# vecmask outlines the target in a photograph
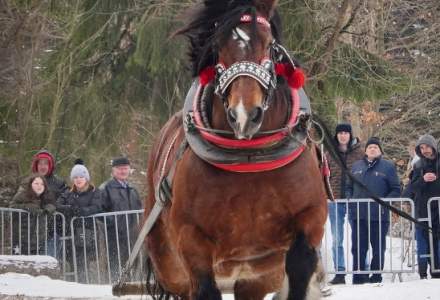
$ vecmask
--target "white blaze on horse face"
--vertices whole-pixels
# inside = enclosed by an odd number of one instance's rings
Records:
[[[247,47],[249,46],[250,37],[249,37],[247,33],[238,27],[237,27],[233,30],[232,34],[232,38],[235,40],[239,40],[238,42],[239,48],[243,50]]]
[[[238,127],[239,127],[240,134],[239,138],[243,138],[242,133],[243,133],[245,124],[247,123],[248,115],[244,105],[243,104],[243,98],[240,98],[240,100],[238,104],[235,109],[236,111]]]

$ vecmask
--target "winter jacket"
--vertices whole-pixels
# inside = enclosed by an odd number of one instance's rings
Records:
[[[128,184],[125,188],[120,182],[113,178],[101,184],[100,188],[102,193],[104,211],[108,212],[112,212],[134,210],[138,210],[142,209],[142,204],[138,193],[136,189]],[[138,220],[137,215],[132,214],[126,220],[124,215],[121,215],[116,218],[117,219],[118,233],[119,239],[126,241],[127,239],[127,234],[129,234],[132,239],[137,236]],[[113,234],[116,231],[112,228],[116,225],[115,218],[107,218],[107,224],[110,228],[106,229]],[[128,219],[128,229],[126,225]]]
[[[49,190],[54,194],[55,198],[56,199],[64,193],[68,191],[69,189],[64,180],[54,174],[53,174],[49,176],[45,176],[45,178],[47,182]]]
[[[351,170],[353,176],[361,182],[376,196],[383,198],[392,198],[400,196],[400,185],[399,180],[395,166],[393,162],[386,160],[381,157],[376,158],[373,162],[370,162],[365,158],[354,163]],[[379,221],[379,205],[375,202],[370,204],[370,214],[368,214],[368,202],[364,202],[359,204],[359,213],[357,208],[357,203],[349,203],[349,216],[350,220],[356,220],[359,214],[359,219],[364,219],[365,221],[368,217],[373,221]],[[347,198],[352,199],[369,198],[368,193],[361,188],[361,186],[349,179],[346,190],[346,194]],[[381,206],[380,211],[380,221],[389,221],[389,210]]]
[[[55,210],[55,200],[52,193],[48,191],[45,192],[39,196],[32,193],[28,193],[26,189],[23,189],[14,196],[10,204],[10,208],[16,208],[29,211],[29,213],[12,213],[11,215],[13,226],[13,239],[12,243],[17,254],[44,254],[46,236],[49,240],[53,235],[54,228],[53,227],[53,218],[51,215]],[[21,244],[21,250],[19,248]]]
[[[73,217],[84,217],[103,212],[102,203],[101,192],[92,185],[89,185],[89,187],[86,191],[82,192],[71,190],[65,193],[58,198],[56,204],[57,210],[64,214],[69,225],[71,221]],[[79,221],[74,222],[75,245],[81,247],[84,245],[82,238],[86,237],[86,242],[87,248],[91,249],[94,244],[94,230],[97,226],[97,224],[94,226],[92,218],[85,218],[83,223]],[[67,230],[67,234],[71,234],[71,229],[68,225]],[[84,224],[84,229],[82,225],[82,224]]]
[[[428,215],[428,210],[427,206],[428,200],[432,197],[440,197],[440,154],[438,153],[437,144],[434,138],[429,135],[424,135],[417,142],[415,151],[420,158],[416,163],[413,171],[410,176],[410,182],[404,193],[404,196],[413,199],[415,204],[415,213],[417,218],[426,218]],[[421,144],[425,144],[432,147],[435,152],[435,159],[428,159],[421,154],[420,147]],[[433,225],[437,227],[439,222],[438,205],[438,201],[433,201],[431,208]],[[424,182],[423,175],[429,172],[435,173],[437,175],[437,179],[432,182]]]
[[[58,198],[56,203],[57,209],[66,216],[72,217],[87,216],[103,212],[101,193],[100,189],[96,189],[93,185],[89,185],[88,191],[80,192],[73,190],[66,192]]]
[[[142,209],[141,201],[138,193],[136,189],[129,184],[127,184],[127,187],[123,187],[117,180],[112,178],[100,186],[102,193],[104,211],[109,212],[132,210],[137,210]]]
[[[330,170],[330,182],[335,199],[341,199],[345,198],[345,192],[347,179],[345,170],[343,170],[331,155],[327,154]],[[363,158],[366,155],[360,142],[357,138],[353,138],[346,152],[339,151],[340,156],[346,165],[348,170],[351,170],[353,163]]]

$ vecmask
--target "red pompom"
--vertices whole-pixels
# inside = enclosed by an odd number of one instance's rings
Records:
[[[288,79],[287,79],[289,86],[295,89],[299,89],[303,87],[305,83],[306,78],[304,73],[300,68],[296,68],[288,75]]]
[[[201,85],[204,86],[214,79],[215,77],[215,68],[212,66],[208,66],[200,72],[199,76],[199,80]]]
[[[287,81],[289,86],[295,89],[298,89],[304,86],[306,78],[304,72],[299,68],[295,68],[290,64],[286,63],[282,64],[283,63],[278,63],[276,64],[275,65],[275,71],[278,76],[282,76],[286,78]]]
[[[277,76],[284,76],[286,75],[286,71],[285,64],[280,63],[276,63],[275,66],[275,72]]]

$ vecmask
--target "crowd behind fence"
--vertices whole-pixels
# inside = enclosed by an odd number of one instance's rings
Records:
[[[361,237],[356,241],[358,245],[353,245],[352,240],[352,230],[359,230],[359,219],[354,221],[355,227],[350,225],[348,219],[348,214],[349,204],[357,208],[358,213],[360,203],[366,203],[368,211],[371,205],[378,205],[371,199],[337,199],[336,203],[341,204],[345,204],[345,219],[343,232],[336,231],[336,236],[332,235],[330,229],[330,225],[327,223],[325,232],[321,248],[323,259],[324,267],[329,274],[378,274],[391,273],[393,277],[397,276],[401,279],[401,273],[412,273],[416,272],[415,243],[415,238],[412,224],[408,221],[397,215],[389,214],[388,219],[383,222],[378,221],[379,227],[383,224],[389,224],[389,228],[380,228],[380,230],[385,230],[387,233],[385,240],[386,245],[384,257],[379,257],[379,265],[383,265],[383,268],[374,269],[369,265],[372,259],[372,248],[369,244],[365,263],[367,264],[366,270],[361,270],[358,263],[354,264],[354,257],[359,257],[359,244],[362,237],[370,241],[370,225],[368,228],[367,236]],[[344,245],[343,247],[345,263],[345,270],[335,270],[333,261],[335,256],[341,255],[335,246],[336,253],[332,253],[332,245],[339,235],[343,236]],[[414,216],[414,204],[411,199],[403,198],[383,198],[382,200],[389,203],[398,208],[406,210],[411,216]],[[371,222],[370,218],[367,219],[369,226]],[[379,209],[379,221],[381,218],[381,214]],[[352,252],[357,250],[357,254]],[[338,214],[338,209],[335,213]],[[358,266],[355,269],[354,265]]]
[[[65,280],[87,283],[108,284],[116,281],[127,259],[136,240],[139,229],[143,221],[143,210],[137,210],[95,214],[87,217],[73,217],[68,224],[65,216],[58,212],[52,215],[33,215],[26,210],[10,208],[0,208],[0,255],[48,255],[56,257],[60,263],[61,270]],[[333,255],[331,250],[333,241],[336,237],[332,236],[327,225],[321,248],[321,253],[325,270],[331,274],[352,274],[389,273],[401,280],[401,273],[416,273],[414,225],[399,216],[390,214],[387,224],[386,249],[384,257],[379,257],[384,266],[380,269],[372,269],[367,266],[367,270],[354,269],[351,237],[351,231],[359,229],[353,228],[346,220],[343,232],[336,232],[344,236],[344,255],[347,268],[343,271],[335,270],[332,263]],[[401,209],[405,209],[410,215],[414,217],[414,204],[411,199],[403,198],[385,198],[384,200]],[[131,273],[132,280],[141,280],[146,272],[145,253],[141,252]],[[336,203],[344,203],[358,206],[362,203],[367,203],[368,210],[374,201],[370,199],[338,199]],[[431,233],[430,238],[431,251],[433,248],[433,237]],[[429,200],[440,202],[440,196]],[[372,254],[367,254],[366,262],[370,261]],[[429,225],[432,226],[431,214],[429,214]],[[371,253],[371,246],[367,252]],[[432,262],[435,257],[431,256]]]

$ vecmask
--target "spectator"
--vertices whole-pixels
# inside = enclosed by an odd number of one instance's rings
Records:
[[[389,226],[389,210],[380,206],[376,203],[349,203],[349,219],[352,230],[352,241],[353,271],[366,271],[366,256],[370,242],[372,249],[372,260],[370,266],[370,270],[375,271],[379,271],[383,269],[386,243],[386,236]],[[395,166],[392,162],[381,158],[383,153],[379,139],[374,136],[367,141],[365,151],[366,156],[353,164],[351,171],[354,177],[366,186],[375,195],[382,198],[400,197],[400,185]],[[359,184],[350,180],[347,185],[346,194],[347,198],[351,199],[364,198],[369,198],[369,193],[362,188]],[[370,277],[366,274],[353,274],[353,284],[362,284],[368,282],[375,283],[383,281],[380,273],[375,273]]]
[[[90,182],[90,175],[88,170],[83,164],[82,160],[76,160],[70,174],[70,178],[72,183],[72,189],[66,192],[57,199],[56,205],[58,210],[65,215],[68,223],[75,217],[84,217],[102,212],[102,206],[100,190],[95,188]],[[91,254],[95,254],[94,249],[94,229],[93,218],[84,219],[84,223],[75,221],[74,226],[75,230],[74,234],[75,238],[76,262],[79,282],[86,282],[85,271],[85,258],[91,259]],[[72,253],[68,250],[67,255],[68,261],[72,261]],[[87,247],[84,249],[84,244]],[[70,225],[68,228],[70,232]]]
[[[112,178],[105,182],[100,187],[102,192],[104,211],[109,212],[126,211],[142,209],[141,201],[137,190],[129,184],[128,179],[130,172],[130,161],[125,157],[119,157],[112,160]],[[113,280],[115,280],[120,266],[124,266],[128,258],[130,250],[137,236],[138,219],[133,215],[127,218],[123,215],[107,218],[107,222],[108,226],[107,230],[109,237],[108,236],[111,268],[113,272]],[[126,225],[128,222],[128,229]]]
[[[345,271],[344,250],[343,245],[344,231],[344,227],[346,212],[346,203],[329,203],[329,215],[332,237],[332,254],[335,271]],[[339,123],[336,127],[334,140],[341,158],[346,165],[348,170],[350,170],[354,162],[363,158],[365,154],[361,146],[358,138],[353,137],[351,125],[346,123]],[[333,158],[329,155],[327,155],[331,172],[330,173],[330,182],[335,199],[342,199],[346,198],[345,193],[347,178],[345,170],[339,166]],[[345,274],[337,274],[330,282],[330,284],[345,284]]]
[[[49,192],[46,180],[42,175],[34,174],[25,180],[25,185],[13,198],[9,207],[17,208],[29,211],[30,215],[29,218],[25,215],[18,213],[13,213],[13,220],[15,233],[14,236],[13,246],[15,254],[45,254],[54,255],[53,248],[49,246],[53,244],[50,234],[54,230],[49,230],[51,226],[49,221],[46,226],[45,214],[51,214],[55,212],[55,200],[52,193]],[[45,247],[46,230],[48,233],[48,245],[47,252],[44,251]]]
[[[35,154],[32,161],[32,172],[37,173],[45,177],[49,189],[54,195],[56,200],[63,193],[68,190],[68,186],[66,184],[63,179],[59,178],[58,176],[54,174],[55,166],[55,160],[53,156],[48,150],[42,150]]]
[[[440,196],[439,159],[439,155],[436,141],[434,137],[427,133],[419,138],[416,144],[415,152],[420,158],[415,164],[414,169],[410,177],[411,181],[405,190],[404,196],[414,199],[415,205],[415,210],[416,218],[428,218],[428,209],[431,209],[432,226],[434,232],[440,232],[438,202],[434,200],[428,208],[428,200],[432,197],[436,197]],[[418,271],[421,279],[426,279],[427,275],[428,263],[430,267],[431,278],[440,278],[440,273],[434,273],[429,256],[432,254],[429,246],[429,235],[426,229],[416,226],[415,230],[417,245]],[[433,269],[440,269],[440,242],[437,236],[433,235],[434,261],[436,265]],[[427,225],[429,223],[423,222]]]

